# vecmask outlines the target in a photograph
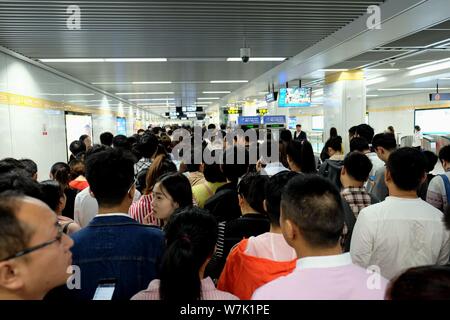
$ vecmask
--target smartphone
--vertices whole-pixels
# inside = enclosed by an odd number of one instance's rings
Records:
[[[116,279],[103,279],[99,281],[94,295],[93,300],[111,300],[113,296],[116,284]]]

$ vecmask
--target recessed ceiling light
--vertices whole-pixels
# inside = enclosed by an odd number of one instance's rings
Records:
[[[328,72],[344,72],[350,70],[348,69],[320,69],[317,71]]]
[[[284,57],[250,57],[249,60],[251,62],[256,62],[273,61],[283,61],[287,59]],[[237,57],[231,57],[226,59],[229,62],[241,62],[242,60],[241,58]]]
[[[231,93],[231,91],[203,91],[203,94],[227,94]]]
[[[68,58],[56,59],[50,58],[48,59],[38,59],[42,62],[57,62],[55,63],[64,62],[70,63],[81,62],[104,62],[104,59],[102,58]]]
[[[119,92],[121,93],[116,93],[116,95],[166,95],[164,94],[170,95],[174,94],[174,92]]]
[[[380,78],[376,78],[368,80],[365,82],[366,86],[368,86],[380,83],[385,81],[388,79],[385,77],[378,77]]]
[[[167,60],[167,58],[104,58],[105,62],[166,62]]]
[[[176,99],[174,98],[144,98],[140,99],[128,99],[128,101],[172,101]]]
[[[436,90],[436,88],[426,87],[428,88],[392,88],[376,89],[379,91],[427,91]],[[450,90],[450,88],[438,88],[441,90]]]
[[[131,83],[136,85],[140,84],[172,84],[172,82],[170,81],[146,81],[138,82],[135,81]]]
[[[249,81],[247,80],[211,80],[210,83],[246,83]]]
[[[433,65],[440,63],[449,61],[450,59],[450,58],[445,58],[447,59],[443,59],[430,62],[416,65],[406,68],[409,70],[415,69],[428,66]]]

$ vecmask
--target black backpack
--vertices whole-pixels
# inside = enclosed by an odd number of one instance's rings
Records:
[[[320,166],[319,170],[319,174],[324,177],[331,181],[338,189],[339,191],[342,187],[342,185],[340,179],[341,170],[343,166],[343,161],[341,160],[332,160],[328,159]]]

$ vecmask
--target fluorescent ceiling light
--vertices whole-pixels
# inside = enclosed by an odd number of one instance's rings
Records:
[[[269,94],[270,93],[266,91],[264,92],[258,92],[258,94],[263,95]]]
[[[132,82],[94,82],[90,84],[97,85],[121,85],[132,84]]]
[[[398,71],[401,69],[395,68],[384,68],[376,69],[378,68],[373,68],[371,69],[362,69],[365,71]]]
[[[247,80],[211,80],[210,83],[246,83],[249,81]]]
[[[96,94],[93,93],[76,94],[59,94],[47,93],[43,93],[40,95],[49,96],[91,96]]]
[[[206,105],[214,103],[212,102],[205,101],[203,102],[195,102],[192,104],[197,105]]]
[[[71,63],[80,62],[104,62],[104,59],[102,58],[73,58],[59,59],[55,59],[52,58],[48,59],[38,59],[42,62],[58,62],[56,63],[63,62]]]
[[[116,93],[116,95],[163,95],[167,94],[168,95],[174,94],[174,92],[119,92],[121,93]]]
[[[414,69],[409,72],[409,75],[418,75],[426,73],[448,69],[450,69],[450,61],[446,61],[446,62],[431,65],[419,68]],[[446,60],[450,60],[450,59],[448,59]]]
[[[218,100],[222,98],[219,97],[201,97],[197,98],[197,100]]]
[[[62,62],[73,63],[94,62],[166,62],[168,58],[54,58],[45,58],[43,59],[38,59],[42,62]]]
[[[340,72],[338,71],[344,72],[350,70],[348,69],[320,69],[317,71],[328,72]]]
[[[380,78],[376,78],[368,80],[364,83],[366,83],[366,86],[368,86],[376,84],[383,82],[387,80],[387,78],[383,77],[378,77]]]
[[[390,88],[378,89],[378,91],[429,91],[436,90],[436,88],[434,86],[433,88],[429,87],[427,88]],[[441,90],[450,90],[450,88],[438,88]]]
[[[450,78],[441,78],[438,80],[450,80]]]
[[[231,91],[203,91],[203,94],[227,94],[231,93]]]
[[[140,84],[172,84],[172,82],[170,81],[144,81],[142,82],[132,82],[132,84],[137,84],[135,85]]]
[[[370,94],[366,95],[366,97],[378,97],[379,95],[372,94],[368,95]]]
[[[174,98],[144,98],[140,99],[128,99],[128,101],[172,101],[176,99]]]
[[[322,94],[324,93],[323,89],[318,89],[313,91],[312,92],[314,96],[324,95]]]
[[[255,61],[253,62],[271,61],[283,61],[287,59],[284,57],[250,57],[249,60],[250,62]],[[243,60],[239,57],[231,57],[226,59],[229,62],[240,62]]]
[[[104,61],[107,62],[167,62],[167,58],[105,58]]]
[[[446,62],[450,60],[450,58],[445,58],[447,59],[443,59],[426,63],[421,64],[413,66],[406,68],[409,70],[415,69],[432,65],[438,64],[442,62]]]
[[[173,103],[166,103],[168,104],[160,103],[139,103],[136,105],[141,106],[175,106],[175,104]]]

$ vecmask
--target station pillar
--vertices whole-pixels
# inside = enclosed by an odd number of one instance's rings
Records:
[[[324,136],[325,142],[329,137],[329,132],[331,127],[336,127],[338,134],[343,138],[343,149],[344,153],[350,152],[349,143],[348,129],[353,126],[365,123],[366,105],[366,91],[363,71],[359,70],[355,71],[349,71],[330,74],[325,77],[323,110],[324,114]]]

